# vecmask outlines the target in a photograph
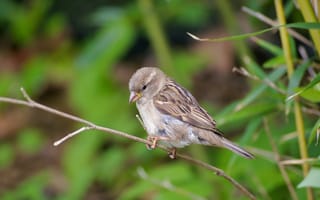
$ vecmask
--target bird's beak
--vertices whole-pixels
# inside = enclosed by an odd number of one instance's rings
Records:
[[[137,101],[140,97],[141,99],[142,94],[141,96],[141,93],[137,93],[132,91],[133,92],[130,92],[129,104],[130,103]]]

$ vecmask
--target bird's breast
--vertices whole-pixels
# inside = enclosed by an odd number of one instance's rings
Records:
[[[148,132],[149,135],[157,135],[158,130],[160,125],[160,121],[161,121],[159,112],[153,104],[153,101],[146,101],[148,102],[141,103],[137,103],[137,108],[141,117],[147,132]]]

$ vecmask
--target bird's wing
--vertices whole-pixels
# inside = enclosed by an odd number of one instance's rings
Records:
[[[185,89],[172,80],[169,80],[167,83],[153,99],[154,104],[157,109],[162,113],[176,118],[193,126],[204,129],[212,131],[219,134],[219,132],[216,128],[216,123],[204,109],[200,107],[200,106],[194,97]]]

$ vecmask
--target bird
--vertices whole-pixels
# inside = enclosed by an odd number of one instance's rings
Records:
[[[191,144],[196,144],[226,148],[239,155],[246,158],[252,159],[255,156],[224,137],[221,131],[217,129],[215,120],[210,116],[206,110],[201,107],[196,99],[190,92],[168,76],[157,67],[141,67],[131,77],[129,81],[129,90],[130,92],[129,103],[135,103],[144,127],[148,135],[147,140],[152,144],[146,146],[150,149],[154,149],[159,141],[169,149],[169,158],[175,159],[177,148],[182,148]]]

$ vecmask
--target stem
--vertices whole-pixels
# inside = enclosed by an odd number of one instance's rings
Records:
[[[319,22],[318,18],[317,18],[309,0],[297,0],[297,2],[299,5],[301,11],[304,18],[305,22],[316,23],[314,22]],[[314,43],[317,51],[318,55],[320,55],[320,31],[318,30],[313,29],[309,29],[309,32]]]
[[[165,69],[169,72],[172,72],[172,62],[168,43],[166,39],[158,18],[153,7],[152,2],[153,1],[147,0],[138,0],[139,5],[142,12],[146,30],[152,45],[155,51],[155,53],[158,59],[158,61],[161,67]]]
[[[299,142],[300,154],[302,159],[306,159],[308,158],[308,154],[306,146],[305,134],[304,129],[304,125],[300,104],[298,98],[299,97],[295,97],[294,102],[294,109],[296,126],[298,137]],[[287,29],[284,27],[280,27],[280,36],[285,58],[287,68],[288,76],[290,78],[293,73],[294,69],[293,64],[293,59],[291,54],[291,50],[289,41],[289,37]],[[274,2],[275,4],[277,16],[280,25],[286,24],[286,21],[283,7],[282,0],[275,0]],[[307,163],[303,163],[302,167],[303,169],[303,173],[304,177],[308,174],[309,168],[309,164]],[[307,194],[308,200],[312,200],[314,199],[313,194],[311,188],[307,188]]]

